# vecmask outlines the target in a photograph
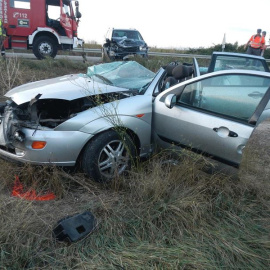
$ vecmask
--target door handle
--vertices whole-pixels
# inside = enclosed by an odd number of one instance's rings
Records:
[[[232,137],[238,137],[238,134],[232,131],[229,131],[229,135],[227,136]]]
[[[255,91],[247,95],[250,97],[257,99],[257,98],[261,98],[265,95],[264,94],[258,91]]]
[[[234,138],[238,137],[238,134],[236,132],[232,131],[231,132],[228,128],[224,127],[220,127],[218,128],[216,127],[212,129],[216,132],[217,132],[220,137],[234,137]]]

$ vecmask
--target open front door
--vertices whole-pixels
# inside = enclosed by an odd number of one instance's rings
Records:
[[[61,11],[60,20],[61,26],[65,29],[66,35],[69,38],[73,38],[73,20],[74,16],[72,6],[70,1],[68,0],[61,0]]]
[[[270,88],[270,78],[257,75],[242,74],[223,72],[216,76],[211,75],[207,78],[199,79],[194,82],[179,86],[179,89],[175,87],[156,98],[154,103],[153,120],[153,128],[159,139],[162,142],[190,148],[197,152],[202,152],[232,164],[239,164],[241,160],[243,150],[255,126],[257,121],[269,100]],[[174,97],[174,103],[170,105],[169,98]]]

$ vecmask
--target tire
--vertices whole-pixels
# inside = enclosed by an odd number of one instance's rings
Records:
[[[43,36],[39,36],[41,37],[36,38],[33,45],[33,52],[35,56],[39,59],[43,59],[48,56],[53,58],[56,56],[58,49],[55,40],[49,37]]]
[[[110,62],[110,58],[107,52],[107,47],[103,47],[102,50],[102,62],[106,63],[109,62]]]
[[[102,62],[107,62],[107,55],[104,48],[102,48]]]
[[[147,53],[143,55],[143,57],[144,59],[148,59],[148,53]]]
[[[120,134],[115,131],[111,130],[105,132],[98,135],[91,141],[86,145],[82,158],[82,168],[85,173],[92,179],[98,182],[107,182],[120,175],[122,175],[130,169],[132,164],[133,159],[136,154],[136,148],[130,137],[126,134]]]

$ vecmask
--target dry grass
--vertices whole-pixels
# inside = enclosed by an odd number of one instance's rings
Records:
[[[141,165],[138,169],[131,172],[129,178],[116,180],[111,185],[103,185],[92,182],[79,173],[69,174],[57,169],[39,168],[29,166],[17,167],[5,162],[1,162],[1,168],[6,168],[7,177],[1,189],[0,202],[0,247],[1,251],[0,264],[5,269],[224,269],[268,269],[270,265],[269,258],[269,198],[258,197],[227,175],[219,173],[209,174],[204,172],[205,166],[209,166],[202,157],[188,153],[177,165],[163,162],[167,155],[159,155]],[[55,242],[52,236],[52,231],[58,220],[64,217],[90,209],[99,223],[98,229],[90,236],[78,242],[68,245],[62,242]],[[48,186],[57,196],[56,200],[44,202],[27,201],[10,196],[15,174],[19,174],[25,186],[37,188],[47,190]]]
[[[83,63],[76,63],[63,59],[55,61],[54,59],[49,58],[42,61],[34,60],[30,60],[14,58],[8,58],[5,60],[0,57],[0,79],[0,98],[10,89],[21,84],[54,77],[61,76],[66,74],[79,73],[86,73],[87,65]]]
[[[116,179],[113,183],[105,185],[93,182],[80,173],[68,173],[58,168],[35,167],[29,165],[19,166],[0,159],[0,269],[106,269],[258,269],[270,269],[270,225],[270,211],[269,194],[261,192],[262,186],[253,181],[253,187],[245,183],[245,179],[239,180],[237,176],[225,174],[217,170],[214,174],[207,173],[212,165],[201,156],[188,152],[176,153],[177,162],[166,162],[172,157],[165,153],[160,153],[131,171],[128,177]],[[86,210],[92,211],[98,222],[98,229],[86,238],[73,244],[54,241],[52,230],[60,219]],[[76,70],[75,66],[71,70],[62,63],[52,64],[49,59],[47,63],[39,61],[32,63],[21,62],[14,85],[26,80],[34,80],[41,75],[49,77],[57,73]],[[49,190],[56,194],[56,199],[49,201],[29,201],[11,196],[15,175],[19,176],[26,189],[33,188],[41,194]],[[80,65],[77,70],[82,73]]]

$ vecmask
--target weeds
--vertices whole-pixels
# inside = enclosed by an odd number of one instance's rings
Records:
[[[187,152],[180,156],[178,161],[166,163],[167,155],[163,153],[141,164],[139,169],[131,171],[129,178],[118,178],[118,182],[105,185],[91,182],[81,174],[68,174],[55,168],[53,172],[30,166],[14,169],[25,181],[25,185],[30,185],[39,180],[39,188],[47,189],[50,180],[50,188],[59,195],[57,200],[48,202],[30,202],[10,197],[4,192],[9,185],[1,191],[0,221],[1,225],[0,234],[1,266],[11,269],[79,269],[145,269],[269,269],[269,203],[266,199],[250,193],[240,182],[222,173],[210,174],[204,172],[205,166],[209,166],[202,157]],[[95,215],[99,223],[98,230],[88,237],[69,246],[64,243],[56,243],[52,237],[51,232],[58,219],[89,209]]]
[[[22,83],[22,78],[20,68],[20,62],[15,56],[14,58],[8,59],[1,58],[0,61],[0,71],[1,82],[0,87],[1,85],[1,91],[0,95],[4,95],[6,91],[10,89],[18,84]]]

